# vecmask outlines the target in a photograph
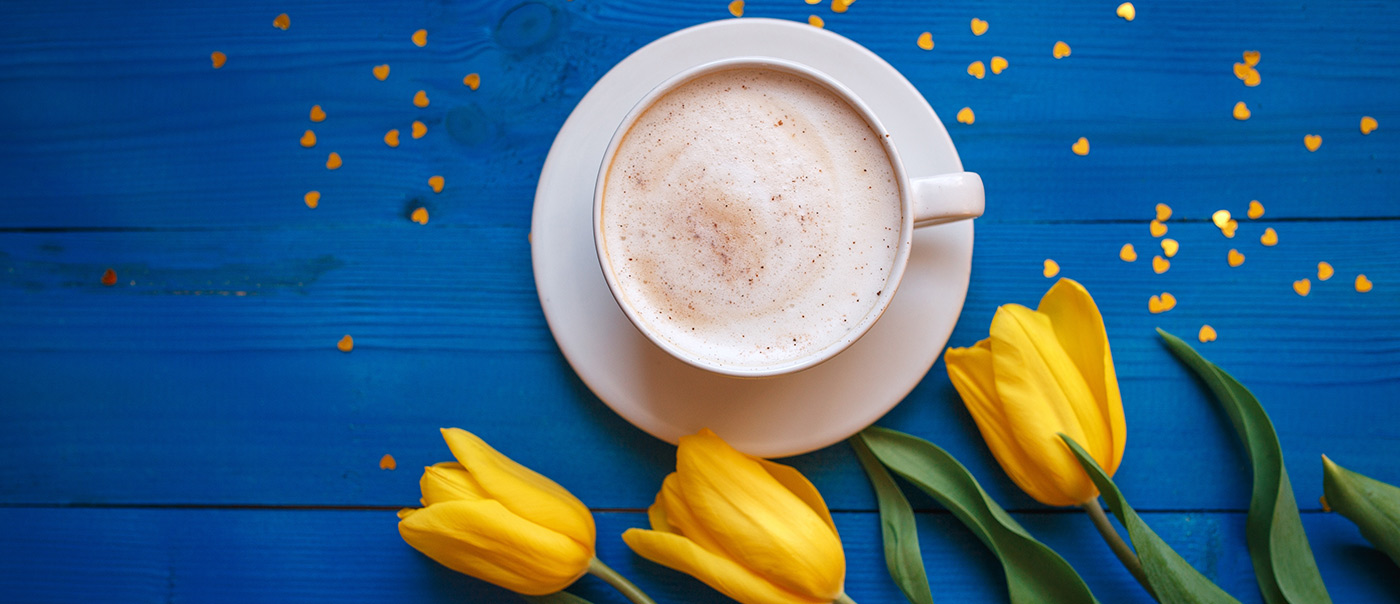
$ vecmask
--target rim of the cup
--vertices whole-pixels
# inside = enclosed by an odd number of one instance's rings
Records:
[[[700,369],[724,375],[752,378],[776,376],[798,372],[828,361],[863,337],[887,309],[902,279],[912,249],[913,221],[910,182],[901,159],[888,132],[868,105],[851,90],[830,76],[808,65],[774,57],[746,56],[703,63],[677,73],[656,86],[638,101],[619,124],[604,154],[595,183],[593,205],[593,230],[595,249],[603,276],[617,305],[631,323],[651,342],[675,358]],[[729,364],[715,361],[677,345],[658,333],[625,301],[626,297],[614,274],[604,239],[603,202],[608,176],[618,148],[637,121],[659,98],[693,79],[721,71],[744,68],[765,68],[796,75],[823,86],[841,98],[863,118],[880,141],[891,165],[898,188],[902,215],[898,250],[876,304],[853,326],[838,339],[811,353],[778,363],[755,365]]]

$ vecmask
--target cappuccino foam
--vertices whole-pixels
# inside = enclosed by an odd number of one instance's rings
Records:
[[[732,366],[766,366],[799,359],[841,340],[872,311],[885,287],[900,247],[901,203],[894,169],[878,135],[852,106],[827,88],[802,77],[763,68],[739,68],[704,75],[683,84],[654,101],[624,136],[606,176],[602,206],[602,232],[606,257],[626,304],[660,337],[710,363]]]

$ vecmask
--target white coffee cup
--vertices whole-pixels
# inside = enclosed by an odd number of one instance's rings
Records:
[[[605,279],[619,307],[638,330],[657,346],[679,360],[699,368],[724,375],[755,378],[789,374],[820,364],[843,351],[868,331],[888,307],[896,292],[909,258],[915,228],[975,218],[984,211],[984,190],[980,176],[970,172],[912,177],[908,174],[889,133],[866,103],[838,81],[810,67],[790,61],[768,57],[742,57],[702,64],[672,76],[643,97],[618,126],[603,158],[595,184],[594,199],[594,237],[597,254]],[[604,201],[607,179],[618,150],[638,119],[662,97],[694,79],[724,71],[739,69],[769,70],[797,76],[819,85],[843,100],[861,116],[882,145],[898,186],[901,218],[897,249],[874,305],[840,336],[802,356],[765,364],[723,362],[695,350],[689,350],[661,335],[627,299],[610,260],[605,238]]]

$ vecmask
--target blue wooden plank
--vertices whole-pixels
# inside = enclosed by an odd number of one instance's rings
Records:
[[[193,601],[210,602],[518,602],[504,591],[446,570],[412,550],[398,538],[393,511],[239,509],[49,509],[0,508],[0,522],[11,529],[0,533],[0,593],[15,604],[98,600],[106,602]],[[1243,540],[1243,514],[1234,513],[1146,513],[1147,521],[1192,564],[1246,604],[1260,602]],[[1004,581],[994,558],[949,515],[920,513],[917,518],[922,549],[935,599],[941,602],[1004,602]],[[1348,521],[1334,515],[1306,514],[1305,525],[1333,599],[1344,602],[1396,602],[1399,585],[1389,559],[1367,546]],[[1075,514],[1018,514],[1016,518],[1074,564],[1102,602],[1145,603],[1152,602],[1110,556],[1086,519]],[[659,602],[727,602],[701,583],[632,555],[617,536],[628,527],[646,526],[644,513],[598,512],[599,556],[650,593]],[[867,604],[904,601],[888,578],[882,557],[877,516],[872,513],[839,513],[834,515],[848,556],[846,591],[857,601]],[[600,604],[621,603],[622,599],[596,579],[584,578],[572,590]]]
[[[610,66],[647,42],[676,29],[727,16],[723,2],[509,0],[438,5],[354,7],[338,3],[186,3],[131,12],[99,2],[9,2],[0,8],[0,171],[6,183],[0,227],[113,227],[348,224],[392,223],[417,204],[430,203],[436,220],[458,224],[527,224],[535,180],[555,131],[580,97]],[[902,70],[948,121],[963,105],[975,108],[976,125],[949,124],[967,166],[986,178],[990,203],[986,221],[1137,219],[1161,201],[1194,219],[1259,198],[1276,218],[1397,216],[1399,142],[1389,134],[1399,93],[1399,5],[1357,0],[1320,5],[1281,1],[1253,5],[1195,2],[1145,8],[1137,21],[1124,23],[1099,3],[978,5],[934,3],[864,3],[841,15],[822,9],[830,28],[868,46]],[[1247,90],[1230,72],[1244,49],[1262,50],[1263,85]],[[746,15],[804,20],[813,6],[776,1],[748,3]],[[406,132],[415,118],[427,123],[429,136],[389,149],[381,140],[390,127]],[[1007,56],[1009,71],[978,81],[964,74],[968,62]],[[986,36],[972,37],[966,23],[978,14],[993,23]],[[1367,137],[1357,132],[1361,115],[1377,116],[1382,129]],[[1240,99],[1249,102],[1255,116],[1241,124],[1229,110]],[[1075,53],[1060,61],[1049,56],[1054,40],[1070,41]],[[1081,135],[1092,141],[1091,155],[1077,158],[1067,147]],[[421,50],[407,42],[410,31],[430,28],[430,44]],[[1307,133],[1324,135],[1322,150],[1308,154],[1300,142]],[[296,144],[306,128],[315,128],[321,142],[309,151]],[[301,196],[312,188],[324,194],[318,211],[306,210]],[[345,167],[330,173],[322,165],[332,149],[344,155]],[[923,52],[912,41],[924,30],[934,32],[935,50]],[[425,183],[434,173],[447,177],[447,190],[433,196]],[[310,106],[320,103],[331,117],[317,125],[306,120]],[[229,64],[214,71],[207,56],[215,49],[230,54]],[[273,14],[293,13],[290,31],[269,27]],[[473,92],[460,83],[466,72],[482,73],[482,88]],[[385,62],[393,68],[385,83],[370,77],[370,67]],[[433,100],[424,110],[408,102],[420,88]]]

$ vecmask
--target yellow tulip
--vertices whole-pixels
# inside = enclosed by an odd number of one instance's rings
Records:
[[[1066,434],[1082,445],[1111,477],[1116,471],[1124,452],[1126,429],[1119,388],[1101,314],[1089,293],[1074,280],[1061,279],[1044,295],[1036,311],[1013,303],[998,308],[991,324],[990,337],[969,348],[950,348],[944,356],[949,376],[999,464],[1021,489],[1041,503],[1054,506],[1080,505],[1095,499],[1099,492],[1057,433]]]
[[[825,503],[817,489],[795,469],[738,452],[709,429],[680,439],[677,455],[677,471],[666,478],[654,504],[648,510],[652,530],[628,529],[622,538],[639,556],[691,575],[744,604],[828,603],[844,596],[845,559],[840,539]]]
[[[596,530],[590,511],[562,486],[509,459],[469,432],[454,428],[441,431],[457,462],[446,462],[427,467],[420,482],[423,508],[400,510],[399,532],[409,545],[451,569],[526,595],[544,595],[562,590],[587,572],[594,557]]]

